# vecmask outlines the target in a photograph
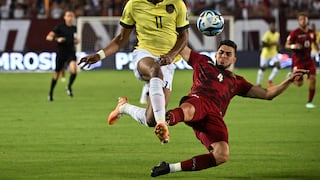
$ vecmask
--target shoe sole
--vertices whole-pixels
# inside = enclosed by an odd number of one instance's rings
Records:
[[[124,97],[120,97],[122,98],[119,98],[118,103],[115,109],[109,114],[108,119],[108,124],[111,125],[115,124],[118,120],[119,119],[121,114],[120,111],[120,106],[128,102],[128,99]]]
[[[157,166],[153,167],[151,174],[151,177],[156,177],[162,175],[164,175],[170,173],[170,171],[169,164],[163,161],[164,162],[161,162],[159,166]]]
[[[155,127],[154,131],[156,136],[158,137],[162,144],[168,143],[169,141],[169,131],[167,126],[163,123],[158,123]]]
[[[306,106],[306,108],[313,109],[311,108],[316,108],[316,106]]]

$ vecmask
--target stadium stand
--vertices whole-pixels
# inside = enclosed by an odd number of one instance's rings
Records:
[[[61,15],[65,9],[74,9],[77,16],[120,16],[123,5],[127,0],[0,0],[0,8],[1,12],[0,17],[2,19],[12,19],[41,18],[39,19],[48,18],[56,19],[61,17]],[[320,0],[232,0],[228,1],[220,0],[184,0],[188,7],[191,15],[197,15],[205,9],[218,9],[222,14],[234,16],[235,19],[239,19],[243,18],[243,12],[248,11],[248,18],[263,18],[268,19],[273,17],[277,14],[282,17],[295,17],[297,12],[302,11],[308,11],[311,18],[312,17],[319,17],[320,13]]]

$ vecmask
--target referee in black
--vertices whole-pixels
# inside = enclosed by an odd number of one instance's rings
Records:
[[[48,41],[57,42],[56,61],[56,66],[54,74],[51,83],[48,99],[49,101],[53,101],[53,92],[57,82],[59,78],[60,73],[64,68],[66,64],[68,64],[70,75],[68,85],[66,88],[67,94],[71,97],[73,97],[72,86],[76,78],[77,72],[77,66],[75,48],[75,44],[79,43],[79,41],[76,37],[76,27],[74,24],[76,18],[74,12],[70,10],[66,10],[64,14],[64,23],[55,26],[53,30],[49,32],[45,39]]]

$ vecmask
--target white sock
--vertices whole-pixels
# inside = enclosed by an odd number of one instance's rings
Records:
[[[269,77],[268,76],[268,80],[272,81],[275,76],[276,76],[278,72],[278,68],[276,67],[274,67]]]
[[[128,103],[125,104],[120,107],[120,113],[124,113],[130,115],[133,119],[139,123],[144,124],[142,125],[148,126],[147,122],[146,121],[146,114],[145,116],[146,109],[144,108],[139,107]]]
[[[161,122],[165,122],[165,98],[163,90],[163,81],[159,78],[151,78],[150,81],[149,86],[150,84],[149,91],[149,95],[152,107],[153,107],[153,111],[155,119],[155,120],[157,123]]]
[[[261,69],[259,69],[257,75],[257,83],[255,84],[260,85],[261,85],[261,83],[264,73]]]
[[[143,86],[140,98],[140,104],[146,104],[147,102],[147,94],[149,90],[149,84],[144,84],[144,86]]]
[[[179,163],[171,164],[169,164],[170,172],[170,173],[182,171],[181,165],[180,161]]]

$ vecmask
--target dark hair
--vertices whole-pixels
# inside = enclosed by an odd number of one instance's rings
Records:
[[[65,9],[64,11],[64,15],[68,12],[72,12],[75,16],[75,11],[72,9]]]
[[[237,52],[237,46],[235,42],[231,40],[224,40],[220,42],[218,49],[223,45],[229,46],[234,48],[235,52]]]
[[[301,16],[308,17],[308,13],[306,12],[300,12],[297,14],[297,18],[299,18]]]

